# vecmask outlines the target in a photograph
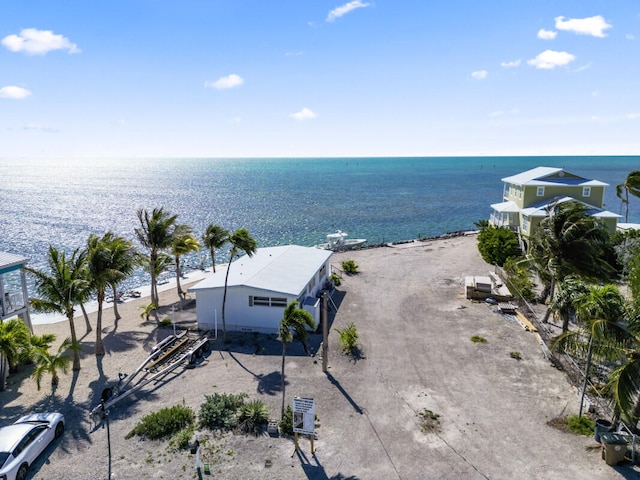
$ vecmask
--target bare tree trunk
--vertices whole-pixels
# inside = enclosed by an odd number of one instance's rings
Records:
[[[114,302],[114,310],[115,320],[119,320],[121,319],[121,315],[119,314],[118,307],[118,302],[117,287],[116,285],[112,285],[113,294]]]
[[[92,327],[89,321],[88,315],[85,307],[83,303],[80,304],[80,305],[86,325],[86,332],[88,333],[92,331]]]

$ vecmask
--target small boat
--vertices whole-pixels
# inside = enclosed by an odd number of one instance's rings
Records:
[[[327,243],[319,244],[315,246],[318,248],[335,251],[347,250],[355,248],[360,246],[366,243],[367,239],[347,239],[348,234],[338,229],[336,232],[327,235]]]

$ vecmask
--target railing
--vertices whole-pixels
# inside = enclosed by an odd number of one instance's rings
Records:
[[[0,309],[2,316],[6,316],[12,313],[22,309],[25,307],[24,298],[22,292],[5,292],[4,298],[0,298]]]

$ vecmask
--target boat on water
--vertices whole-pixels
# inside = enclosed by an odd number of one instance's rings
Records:
[[[348,239],[348,234],[338,229],[336,232],[327,235],[327,242],[315,246],[318,248],[335,251],[346,250],[355,248],[360,246],[366,243],[367,239]]]

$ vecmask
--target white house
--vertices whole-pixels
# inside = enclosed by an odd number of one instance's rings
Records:
[[[318,326],[320,322],[320,300],[315,296],[328,282],[331,271],[330,265],[331,251],[310,247],[290,245],[258,249],[252,257],[244,256],[230,264],[225,313],[226,331],[240,331],[270,333],[277,333],[286,306],[293,301],[298,301],[300,306],[310,312]],[[222,330],[222,308],[226,269],[220,268],[216,273],[188,289],[196,294],[196,309],[198,325],[201,330]]]

